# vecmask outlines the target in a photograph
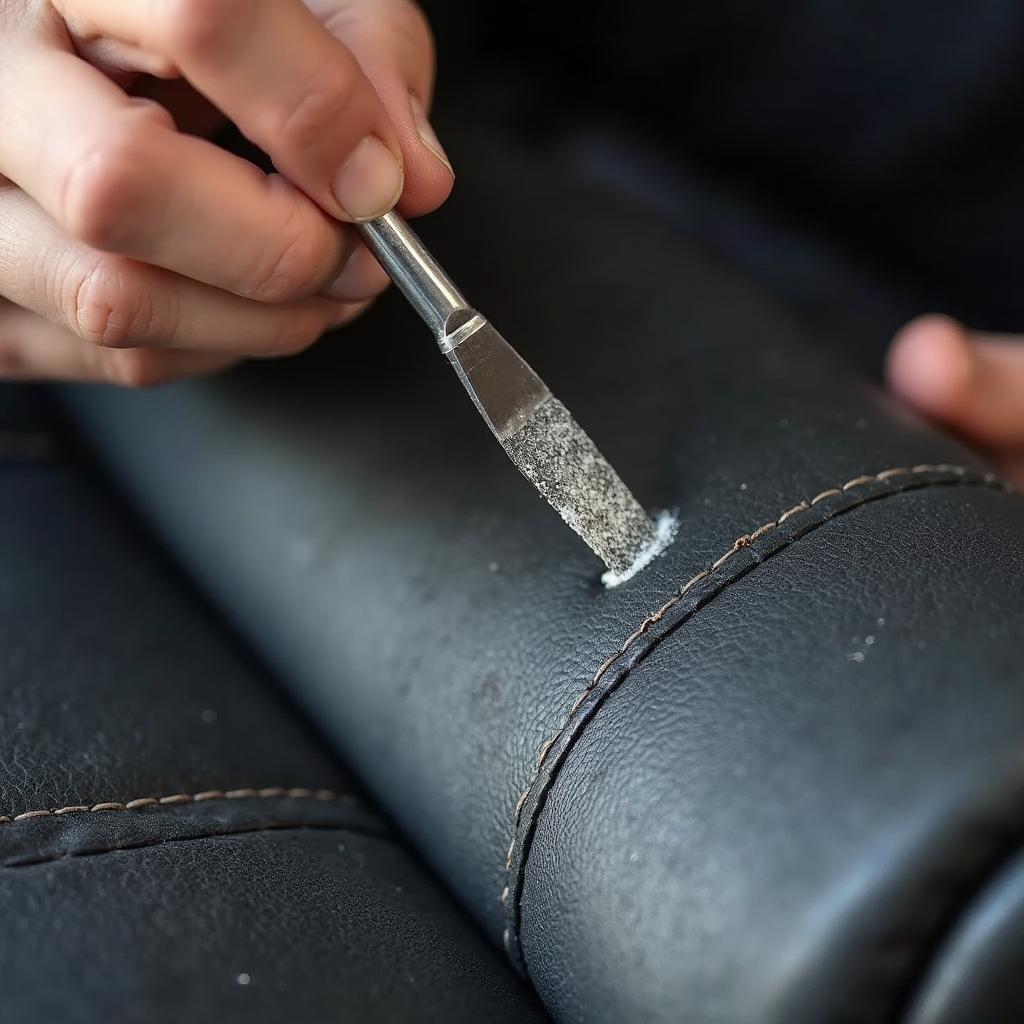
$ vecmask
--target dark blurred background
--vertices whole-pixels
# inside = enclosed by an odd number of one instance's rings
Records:
[[[899,0],[895,3],[789,0],[765,4],[734,0],[638,0],[620,4],[489,3],[466,0],[423,0],[438,39],[440,124],[447,106],[468,106],[481,125],[496,123],[540,146],[576,147],[581,174],[618,175],[675,218],[812,314],[842,307],[877,307],[888,321],[928,310],[948,312],[982,329],[1024,330],[1021,245],[1024,234],[1024,5],[1015,0]]]

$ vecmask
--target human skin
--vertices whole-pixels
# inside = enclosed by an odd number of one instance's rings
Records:
[[[434,76],[433,41],[421,11],[405,0],[0,0],[0,104],[5,116],[0,139],[0,377],[96,380],[139,387],[222,368],[242,358],[289,355],[310,346],[324,331],[352,320],[388,285],[386,276],[359,241],[352,223],[377,217],[395,206],[415,217],[443,204],[454,182],[451,166],[427,119]],[[278,173],[268,175],[205,138],[229,120],[270,156]]]
[[[451,166],[427,119],[434,74],[433,42],[423,14],[407,0],[0,0],[0,255],[0,377],[99,380],[140,387],[223,368],[242,358],[293,354],[361,313],[388,282],[350,225],[382,214],[396,204],[408,216],[429,212],[445,201],[454,180]],[[1024,347],[1020,339],[976,334],[946,317],[927,316],[910,323],[895,337],[886,366],[890,387],[908,403],[986,450],[1010,478],[1024,485]],[[267,175],[207,140],[229,119],[268,154],[280,173]]]
[[[972,331],[947,316],[931,315],[914,320],[897,335],[888,353],[886,370],[889,387],[917,410],[964,437],[969,443],[985,452],[1011,482],[1024,488],[1024,336],[984,334]]]

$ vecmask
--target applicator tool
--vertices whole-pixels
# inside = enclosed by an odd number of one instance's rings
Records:
[[[512,461],[556,511],[605,563],[613,579],[626,578],[648,561],[663,544],[663,535],[562,403],[485,317],[472,308],[402,217],[392,212],[378,219],[357,226],[366,244],[435,336],[480,413]]]

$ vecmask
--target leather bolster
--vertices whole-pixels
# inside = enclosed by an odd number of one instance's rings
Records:
[[[0,903],[3,907],[3,1020],[22,1023],[117,1021],[267,1024],[284,1020],[475,1022],[541,1020],[535,1001],[424,871],[228,628],[97,481],[77,468],[50,417],[24,392],[0,386],[0,735]]]
[[[457,157],[467,185],[423,231],[463,288],[548,380],[648,507],[677,509],[680,529],[671,549],[638,577],[612,592],[599,585],[600,567],[514,473],[411,315],[393,300],[304,359],[141,395],[69,390],[67,401],[98,453],[197,578],[276,667],[496,942],[503,943],[559,1020],[890,1020],[919,1005],[919,1021],[951,1020],[955,998],[920,1003],[949,941],[1020,840],[1024,722],[1018,655],[1024,631],[1024,505],[957,445],[890,407],[821,336],[811,336],[770,297],[608,187],[588,182],[564,161],[475,136]]]

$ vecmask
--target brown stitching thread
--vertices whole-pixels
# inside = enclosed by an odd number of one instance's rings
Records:
[[[512,839],[504,862],[509,876],[500,896],[501,908],[507,908],[511,895],[511,868],[519,840],[518,831],[523,812],[531,794],[540,779],[541,768],[552,748],[571,726],[576,713],[610,668],[650,627],[656,623],[693,588],[736,554],[766,532],[778,528],[789,516],[812,507],[827,499],[873,482],[885,482],[894,477],[931,473],[959,477],[960,481],[937,481],[948,483],[963,482],[969,471],[962,466],[940,463],[891,468],[874,475],[866,475],[854,478],[840,487],[822,491],[812,499],[784,513],[777,519],[761,526],[751,534],[739,537],[727,552],[711,565],[690,579],[660,608],[641,623],[619,648],[604,661],[589,684],[573,703],[566,720],[558,731],[543,744],[534,776],[515,804]],[[989,486],[998,485],[1006,492],[1013,493],[1013,486],[999,481],[994,473],[974,473],[973,477],[977,483]],[[502,934],[505,951],[512,957],[510,928],[506,927]],[[853,503],[852,507],[871,499]]]
[[[894,467],[872,475],[863,475],[853,478],[839,487],[824,490],[809,501],[803,501],[782,513],[778,518],[762,525],[751,533],[737,538],[726,552],[709,566],[684,583],[676,593],[657,610],[646,618],[626,639],[619,648],[603,661],[590,682],[574,701],[562,726],[541,745],[533,778],[517,800],[513,815],[512,840],[505,859],[505,870],[510,873],[517,843],[517,835],[523,809],[540,776],[540,771],[548,754],[569,727],[578,709],[599,684],[612,665],[625,655],[635,642],[654,625],[693,588],[724,565],[740,551],[768,532],[778,528],[790,517],[800,511],[805,511],[827,499],[871,483],[884,482],[898,476],[908,476],[929,473],[950,473],[960,476],[967,474],[966,467],[942,463],[938,464],[919,464],[909,468]],[[505,928],[503,939],[507,952],[510,944],[510,932]],[[985,483],[995,483],[996,477],[990,472],[982,477]],[[500,902],[503,907],[507,904],[507,892],[503,891]]]
[[[59,816],[74,813],[97,813],[133,810],[150,806],[207,802],[213,800],[260,799],[284,798],[317,800],[325,802],[346,799],[357,799],[354,795],[337,793],[328,789],[313,789],[302,787],[268,787],[260,789],[209,790],[194,794],[177,794],[161,797],[145,797],[122,802],[109,801],[88,805],[71,805],[54,809],[42,809],[23,812],[14,816],[0,815],[0,824],[13,823],[42,817]]]

